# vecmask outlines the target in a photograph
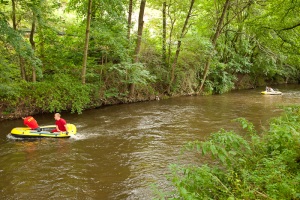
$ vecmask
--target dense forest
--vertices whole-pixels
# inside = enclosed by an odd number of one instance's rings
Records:
[[[67,110],[80,113],[84,109],[112,103],[129,102],[154,99],[156,96],[220,94],[234,89],[249,88],[271,84],[298,82],[300,65],[300,36],[300,2],[293,0],[142,0],[85,0],[0,0],[0,110],[2,118],[18,117],[25,114],[29,114]]]

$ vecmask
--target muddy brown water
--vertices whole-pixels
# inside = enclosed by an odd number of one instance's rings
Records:
[[[237,123],[231,121],[236,118],[244,117],[254,123],[259,130],[268,124],[269,119],[280,115],[282,111],[278,106],[283,105],[300,104],[300,85],[285,85],[278,88],[285,94],[281,96],[268,96],[260,95],[262,88],[237,91],[222,95],[190,97],[181,97],[157,101],[110,106],[93,110],[85,111],[80,115],[63,113],[63,118],[77,126],[78,131],[77,135],[68,139],[53,139],[49,138],[37,139],[15,139],[9,133],[13,127],[22,126],[22,119],[0,122],[0,199],[137,199],[151,199],[155,197],[152,185],[156,184],[159,188],[170,189],[166,176],[170,171],[168,166],[173,163],[184,164],[191,162],[196,158],[180,155],[180,149],[187,141],[198,140],[204,140],[211,132],[217,132],[220,128],[239,131],[240,129]],[[49,125],[54,123],[53,115],[48,114],[34,116],[41,125]]]

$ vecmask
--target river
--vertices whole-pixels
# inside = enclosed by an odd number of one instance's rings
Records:
[[[159,188],[170,189],[166,175],[170,172],[168,166],[173,163],[186,163],[193,162],[197,157],[187,157],[180,154],[180,149],[187,141],[198,140],[204,140],[211,132],[216,132],[221,129],[240,131],[239,125],[231,120],[240,117],[244,117],[254,123],[259,131],[267,126],[269,118],[279,116],[282,111],[278,106],[283,105],[300,104],[300,85],[283,85],[278,87],[284,94],[280,96],[273,96],[259,95],[263,88],[235,91],[221,95],[180,97],[157,101],[109,106],[97,109],[85,111],[81,115],[75,114],[62,113],[63,118],[77,126],[78,131],[77,135],[68,139],[53,139],[49,138],[37,139],[16,139],[8,134],[13,127],[22,126],[22,119],[0,122],[0,199],[107,199],[151,199],[155,197],[152,187],[155,183]],[[43,114],[34,116],[40,125],[54,124],[53,114]]]

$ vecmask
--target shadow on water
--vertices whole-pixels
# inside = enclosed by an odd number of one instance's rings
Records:
[[[180,155],[180,148],[188,141],[205,139],[211,132],[217,132],[221,128],[239,131],[240,127],[231,120],[240,117],[244,117],[252,122],[259,129],[267,125],[268,120],[272,117],[278,116],[282,111],[278,106],[283,105],[298,104],[300,99],[299,85],[293,86],[289,85],[278,88],[285,94],[281,96],[268,96],[260,95],[261,89],[236,91],[222,95],[191,97],[182,97],[158,101],[111,106],[98,109],[85,111],[82,115],[63,113],[63,118],[77,126],[78,134],[70,139],[58,139],[46,138],[34,140],[15,139],[8,134],[13,127],[22,126],[22,119],[0,122],[0,198],[5,199],[60,199],[64,198],[71,199],[151,199],[153,195],[150,185],[154,183],[164,188],[168,188],[168,182],[165,175],[169,172],[168,165],[172,163],[182,163],[201,162],[197,155]],[[53,114],[44,114],[35,116],[40,125],[54,124]]]

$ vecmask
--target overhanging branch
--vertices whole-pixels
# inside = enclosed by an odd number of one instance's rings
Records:
[[[285,27],[287,28],[280,29],[280,31],[290,30],[295,28],[299,26],[300,26],[300,21],[299,23],[290,27]]]

